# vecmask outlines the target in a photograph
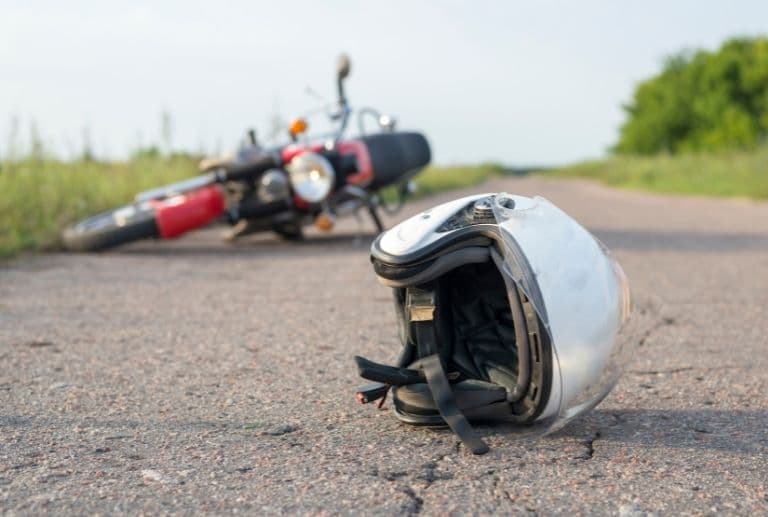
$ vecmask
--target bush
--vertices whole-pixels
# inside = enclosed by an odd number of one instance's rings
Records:
[[[680,53],[667,59],[660,74],[642,83],[636,88],[632,102],[625,107],[628,119],[621,129],[620,138],[613,150],[621,154],[651,154],[663,152],[709,151],[727,149],[753,149],[766,139],[768,132],[768,38],[730,39],[716,52],[701,51]]]

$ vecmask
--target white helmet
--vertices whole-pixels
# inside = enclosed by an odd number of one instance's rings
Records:
[[[448,425],[476,455],[488,451],[467,420],[501,420],[533,426],[536,431],[550,432],[598,404],[616,383],[628,351],[617,335],[630,310],[629,284],[621,268],[602,243],[560,209],[544,199],[505,194],[482,194],[455,200],[418,214],[380,235],[372,245],[372,262],[380,281],[394,290],[403,348],[395,367],[355,357],[362,377],[376,382],[357,391],[361,403],[382,399],[393,386],[394,411],[399,419],[412,424],[433,426]]]

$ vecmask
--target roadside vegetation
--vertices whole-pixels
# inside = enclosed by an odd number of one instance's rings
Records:
[[[475,166],[459,166],[439,167],[433,166],[428,168],[417,176],[414,180],[417,186],[416,197],[424,197],[438,192],[466,187],[478,184],[489,179],[514,172],[496,163],[485,163]]]
[[[664,63],[661,72],[637,85],[632,98],[624,108],[627,116],[613,150],[620,154],[639,154],[707,152],[724,151],[736,149],[753,150],[768,141],[768,37],[736,38],[726,41],[717,51],[699,50],[688,50],[669,56]]]
[[[713,196],[743,197],[757,199],[768,199],[768,145],[754,151],[737,150],[712,153],[660,154],[649,156],[627,155],[616,155],[606,159],[584,162],[548,171],[547,175],[558,177],[575,177],[593,179],[617,187],[672,193]]]
[[[73,162],[64,162],[51,159],[28,158],[12,162],[7,161],[0,164],[0,256],[8,256],[21,250],[34,249],[51,249],[57,247],[60,231],[65,225],[86,217],[131,201],[136,193],[196,174],[196,160],[184,155],[165,158],[150,154],[146,156],[139,156],[127,163],[81,160]]]
[[[546,172],[549,176],[590,178],[615,186],[661,192],[768,199],[768,38],[739,38],[726,41],[718,51],[687,51],[668,57],[659,74],[639,84],[625,109],[627,117],[609,158],[575,164]],[[48,155],[34,125],[30,128],[31,144],[24,159],[13,152],[18,131],[18,121],[14,120],[6,156],[17,157],[0,163],[0,258],[25,250],[56,249],[61,229],[72,222],[130,202],[138,192],[170,183],[197,174],[197,157],[189,154],[163,154],[156,146],[139,152],[128,162],[107,162],[94,160],[86,131],[82,158],[71,162],[60,161]],[[533,172],[509,169],[497,164],[488,163],[475,166],[457,167],[430,167],[416,178],[418,196],[476,184],[496,176]],[[164,149],[171,149],[171,118],[163,112],[161,128]]]
[[[0,257],[9,256],[23,250],[48,250],[58,248],[60,231],[68,224],[130,202],[138,192],[181,180],[198,174],[198,157],[186,154],[164,156],[156,152],[139,153],[127,162],[108,162],[89,159],[66,162],[40,157],[0,163]],[[506,172],[500,165],[484,164],[479,166],[457,167],[430,167],[416,178],[418,196],[425,196],[440,191],[472,185]]]
[[[51,159],[29,158],[17,161],[0,163],[0,257],[6,257],[25,250],[49,250],[58,248],[60,233],[63,227],[78,220],[130,202],[136,193],[189,177],[197,174],[198,157],[186,154],[164,156],[158,153],[140,153],[127,162],[108,162],[89,159],[67,162]],[[716,153],[640,156],[634,155],[617,155],[605,159],[580,163],[543,172],[552,177],[593,179],[617,187],[684,194],[745,197],[757,199],[768,199],[768,145],[754,151],[740,150]],[[474,166],[430,167],[416,177],[417,197],[469,186],[503,175],[518,175],[534,171],[509,169],[493,162]]]
[[[629,103],[625,106],[626,118],[609,158],[575,164],[550,172],[552,176],[592,178],[614,186],[661,192],[768,199],[768,37],[736,38],[726,41],[717,51],[687,50],[668,57],[659,73],[638,84]]]

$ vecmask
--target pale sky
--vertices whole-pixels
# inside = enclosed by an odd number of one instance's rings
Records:
[[[419,129],[430,138],[436,163],[445,164],[497,160],[511,165],[556,164],[603,156],[614,141],[623,118],[621,104],[629,101],[635,83],[658,71],[665,55],[686,48],[717,48],[726,37],[768,34],[768,2],[743,0],[547,1],[270,1],[197,2],[186,0],[118,2],[78,0],[60,1],[0,0],[0,156],[7,153],[13,119],[20,121],[22,144],[29,143],[29,126],[33,121],[47,145],[64,158],[80,152],[84,128],[88,128],[97,156],[122,158],[137,146],[160,142],[160,113],[168,111],[173,120],[172,146],[177,149],[228,150],[235,147],[248,126],[266,134],[273,112],[288,118],[319,105],[319,101],[306,93],[307,86],[329,100],[334,98],[334,66],[336,57],[342,50],[352,57],[352,72],[346,87],[352,106],[373,106],[396,116],[402,129]]]

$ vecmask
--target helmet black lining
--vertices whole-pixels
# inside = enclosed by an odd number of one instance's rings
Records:
[[[507,297],[505,285],[492,261],[476,264],[466,264],[451,271],[439,279],[440,289],[444,293],[441,299],[444,309],[439,316],[450,316],[450,326],[453,331],[451,357],[458,370],[467,377],[501,385],[510,393],[518,391],[518,352],[516,344],[514,320]]]
[[[437,352],[447,373],[459,376],[451,383],[454,394],[463,393],[473,384],[471,399],[482,401],[487,397],[487,406],[461,407],[467,417],[480,420],[501,418],[520,423],[532,422],[540,415],[549,396],[551,379],[551,359],[543,349],[549,347],[548,336],[527,296],[518,283],[505,273],[504,260],[496,246],[487,240],[484,246],[473,239],[465,238],[461,246],[457,241],[429,260],[396,264],[384,262],[372,256],[372,261],[381,281],[394,288],[400,333],[404,347],[397,366],[419,370],[422,357]],[[441,418],[425,386],[405,385],[395,387],[393,392],[396,414],[401,420],[433,426]],[[434,293],[433,341],[438,347],[433,351],[421,350],[414,326],[425,322],[410,320],[407,300],[410,288]],[[477,392],[476,382],[492,391],[484,394]]]

